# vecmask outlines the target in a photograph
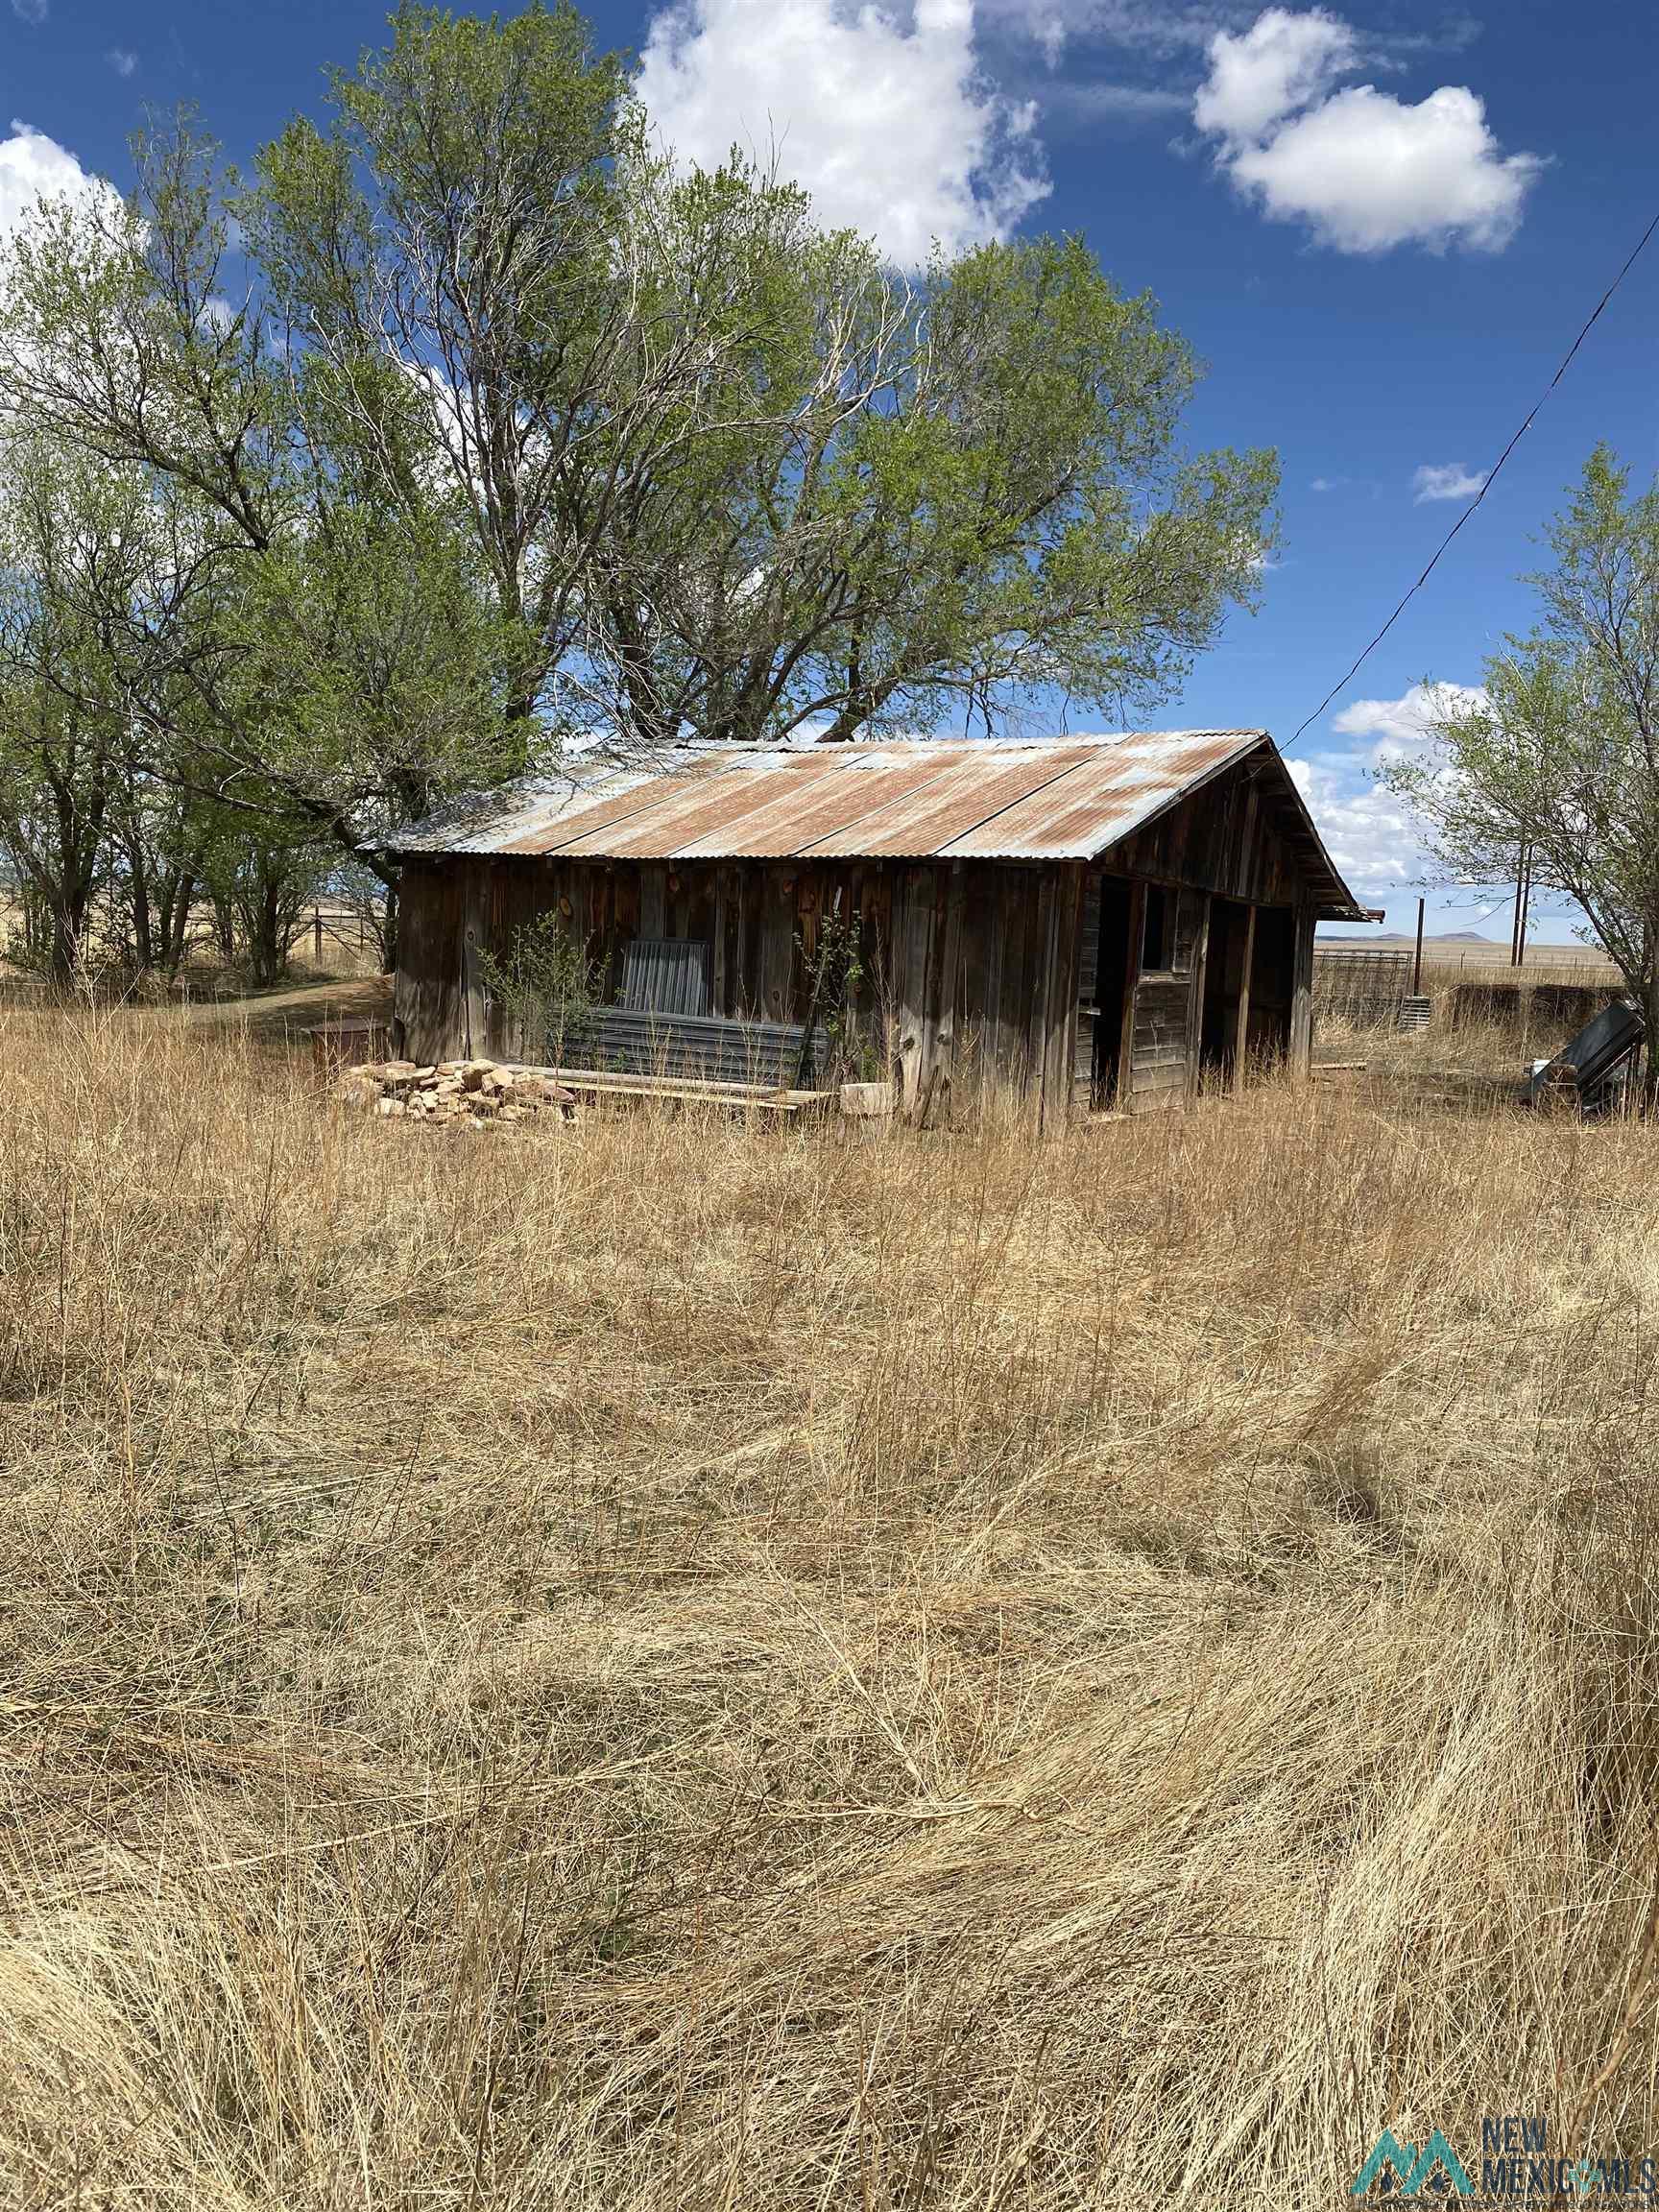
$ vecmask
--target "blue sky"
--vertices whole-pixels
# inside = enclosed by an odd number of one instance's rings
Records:
[[[1195,443],[1276,445],[1284,468],[1283,544],[1256,618],[1238,617],[1159,722],[1268,726],[1284,742],[1356,656],[1459,510],[1455,498],[1424,495],[1480,475],[1548,380],[1571,337],[1653,211],[1652,123],[1659,47],[1652,11],[1625,0],[1506,0],[1484,14],[1411,0],[1269,11],[1215,0],[684,0],[590,8],[602,38],[644,56],[644,85],[662,130],[690,156],[773,143],[831,217],[874,228],[901,259],[932,234],[953,242],[1038,227],[1082,231],[1123,289],[1149,287],[1210,366],[1189,427]],[[1658,467],[1659,247],[1638,267],[1475,518],[1383,646],[1295,749],[1319,821],[1354,884],[1407,920],[1421,869],[1408,826],[1367,776],[1380,745],[1412,741],[1411,687],[1425,677],[1472,685],[1503,631],[1525,624],[1534,539],[1597,437],[1609,439],[1643,480]],[[320,107],[324,70],[382,36],[384,6],[1,0],[0,221],[42,184],[62,185],[79,166],[129,183],[126,138],[145,108],[191,100],[240,160],[297,108]],[[1469,927],[1486,902],[1468,887],[1431,890],[1430,928]]]

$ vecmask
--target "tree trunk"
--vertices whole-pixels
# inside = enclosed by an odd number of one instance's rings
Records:
[[[50,981],[55,992],[66,996],[73,986],[80,945],[80,931],[67,900],[60,895],[51,901],[51,930]]]
[[[163,917],[163,945],[162,955],[165,972],[169,984],[175,979],[183,958],[191,906],[195,891],[195,878],[187,871],[172,885]]]
[[[130,899],[134,962],[139,974],[149,974],[154,965],[155,935],[150,885],[141,845],[135,837],[129,845]]]
[[[67,994],[73,987],[84,955],[86,917],[92,901],[93,870],[69,865],[58,883],[48,886],[46,893],[51,928],[50,982],[56,992]]]
[[[278,981],[285,964],[286,950],[281,925],[281,882],[274,872],[258,888],[255,898],[250,903],[249,959],[250,980],[255,988],[267,988]]]
[[[1659,967],[1654,967],[1641,983],[1636,993],[1643,1014],[1646,1035],[1643,1056],[1642,1112],[1648,1118],[1659,1117]]]

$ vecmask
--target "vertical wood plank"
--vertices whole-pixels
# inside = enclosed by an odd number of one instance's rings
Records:
[[[763,909],[773,887],[773,871],[762,864],[739,864],[742,902],[739,919],[741,952],[738,982],[741,1011],[759,1012],[762,1005],[761,936]]]
[[[647,938],[666,935],[666,868],[660,865],[647,865],[638,870],[638,935]]]
[[[759,1003],[764,1019],[771,1021],[790,1020],[795,958],[796,881],[793,868],[769,870],[760,888]]]
[[[1128,906],[1123,1011],[1120,1036],[1117,1098],[1110,1103],[1120,1106],[1131,1104],[1134,1091],[1134,1034],[1141,973],[1146,888],[1144,881],[1139,878],[1132,882]]]
[[[934,892],[931,870],[913,865],[902,870],[895,899],[894,932],[897,961],[896,991],[897,1046],[902,1112],[918,1118],[926,1109],[931,1039],[928,1017],[934,945]]]
[[[1311,901],[1298,899],[1293,911],[1294,935],[1288,1060],[1291,1074],[1301,1077],[1308,1076],[1311,1065],[1313,950],[1316,916]]]
[[[462,1050],[469,1058],[483,1049],[484,1017],[483,982],[479,956],[486,926],[484,865],[476,861],[467,868],[463,896],[460,955],[462,1006]]]
[[[1254,957],[1257,907],[1252,904],[1246,906],[1239,988],[1235,1018],[1235,1042],[1231,1090],[1240,1094],[1245,1088],[1248,1061],[1249,1021],[1252,973]]]
[[[1254,881],[1254,872],[1261,790],[1253,778],[1245,786],[1242,824],[1234,872],[1237,881],[1237,897],[1253,903],[1257,897]]]
[[[1202,895],[1191,956],[1191,984],[1189,1001],[1188,1035],[1188,1088],[1196,1091],[1201,1074],[1204,1005],[1207,982],[1213,899],[1208,893]]]
[[[954,1074],[954,1063],[958,1041],[958,1022],[966,886],[964,864],[958,859],[950,863],[946,888],[942,950],[939,965],[935,1052],[940,1081],[949,1082]]]
[[[1083,864],[1072,861],[1045,872],[1045,908],[1043,984],[1038,1000],[1041,1013],[1037,1080],[1038,1127],[1051,1135],[1064,1128],[1071,1108],[1078,950],[1082,904]]]

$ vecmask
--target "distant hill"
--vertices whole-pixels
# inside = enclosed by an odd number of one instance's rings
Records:
[[[1397,931],[1350,931],[1317,935],[1316,945],[1351,944],[1377,947],[1414,946],[1415,934]],[[1425,933],[1424,947],[1450,945],[1490,947],[1506,950],[1506,946],[1477,931],[1466,929],[1440,934]]]

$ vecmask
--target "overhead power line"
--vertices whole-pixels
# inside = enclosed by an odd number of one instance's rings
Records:
[[[1577,333],[1548,384],[1504,447],[1469,505],[1460,512],[1424,569],[1345,673],[1297,729],[1283,750],[1287,752],[1331,705],[1387,635],[1413,597],[1421,589],[1456,535],[1479,508],[1510,456],[1530,426],[1629,272],[1659,228],[1659,213],[1655,214]]]

